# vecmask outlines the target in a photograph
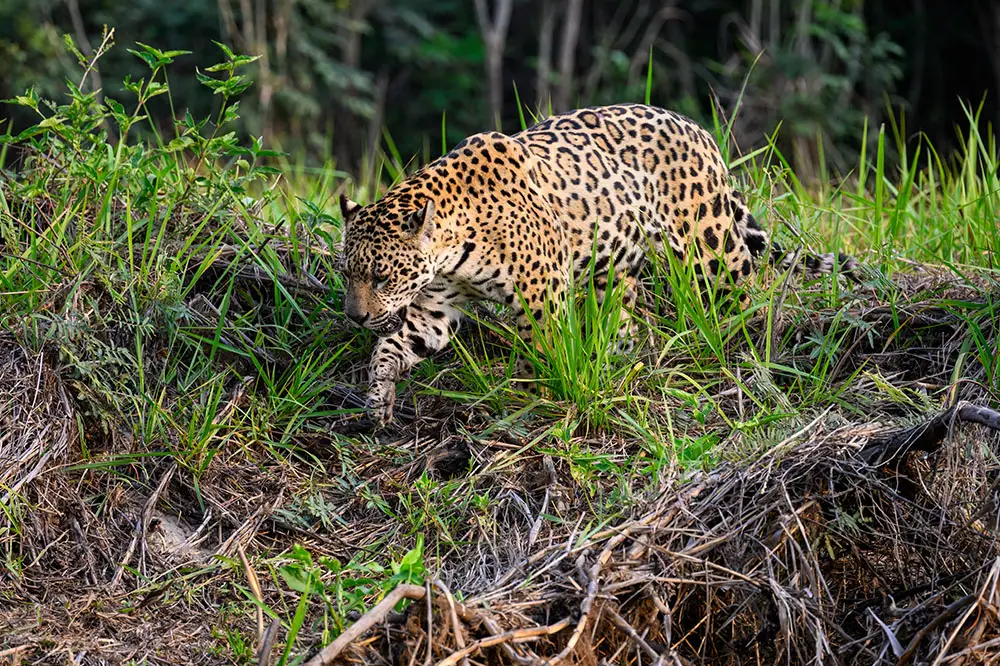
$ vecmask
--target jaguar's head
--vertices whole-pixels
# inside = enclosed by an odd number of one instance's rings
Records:
[[[435,231],[435,208],[433,200],[406,192],[389,194],[373,204],[362,206],[341,195],[340,204],[344,226],[342,250],[337,259],[337,267],[344,279],[346,289],[344,307],[346,316],[356,324],[371,330],[380,336],[388,336],[400,330],[404,324],[406,309],[421,290],[434,279],[435,273],[432,251]]]

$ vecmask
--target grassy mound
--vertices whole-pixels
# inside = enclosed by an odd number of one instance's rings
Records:
[[[968,501],[997,487],[988,483],[995,466],[943,454],[939,446],[950,427],[967,421],[1000,430],[1000,413],[963,403],[917,426],[895,429],[840,423],[824,414],[776,446],[740,465],[727,463],[663,489],[629,518],[589,532],[566,531],[546,540],[471,597],[457,602],[448,586],[437,579],[427,586],[403,585],[309,663],[329,663],[349,655],[348,663],[410,663],[422,656],[452,665],[467,657],[493,656],[501,663],[554,664],[640,663],[644,660],[680,666],[695,663],[907,663],[911,658],[950,657],[946,663],[996,663],[1000,645],[1000,560],[996,556],[996,503]],[[391,602],[415,600],[402,614],[392,613]],[[570,485],[555,473],[545,491]],[[359,640],[375,620],[381,624],[369,640]],[[930,454],[934,473],[920,457]]]
[[[484,654],[524,664],[539,656],[637,663],[657,653],[692,662],[733,663],[792,661],[891,663],[897,643],[917,659],[967,654],[996,641],[996,517],[997,436],[986,430],[953,438],[889,476],[858,453],[885,441],[877,433],[923,421],[963,400],[996,405],[1000,185],[996,145],[970,113],[964,153],[946,159],[924,144],[911,156],[902,129],[882,130],[850,179],[802,184],[773,145],[731,161],[755,212],[785,245],[852,252],[867,268],[862,286],[828,278],[808,285],[769,273],[751,288],[754,307],[738,313],[690,288],[690,268],[658,261],[648,278],[645,345],[628,359],[606,353],[617,303],[598,304],[581,288],[580,303],[546,333],[545,353],[532,359],[549,397],[520,393],[509,380],[517,343],[504,313],[483,306],[451,350],[421,365],[401,387],[396,425],[376,434],[360,409],[370,336],[343,324],[331,250],[337,239],[336,195],[348,186],[356,200],[379,196],[375,183],[347,183],[331,166],[315,173],[227,130],[249,81],[240,72],[253,59],[230,53],[198,77],[219,94],[214,116],[196,120],[179,109],[170,128],[148,121],[150,104],[173,107],[166,70],[180,54],[139,45],[134,52],[150,69],[145,79],[125,82],[128,103],[84,91],[90,60],[59,105],[27,93],[15,101],[39,112],[39,124],[3,141],[0,186],[0,606],[0,654],[31,663],[303,663],[394,590],[436,583],[429,598],[385,619],[385,632],[352,645],[348,653],[372,663],[443,659],[510,631]],[[392,179],[407,171],[398,155],[383,160]],[[903,157],[893,172],[884,165],[889,140]],[[715,132],[729,150],[727,127]]]

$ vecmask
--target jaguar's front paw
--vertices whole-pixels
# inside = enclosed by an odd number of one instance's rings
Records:
[[[367,409],[379,427],[384,427],[392,421],[394,404],[396,395],[395,381],[387,380],[373,380],[367,396]]]
[[[511,387],[515,390],[520,391],[536,398],[550,400],[554,399],[554,394],[545,381],[540,380],[531,362],[525,359],[519,359],[515,368],[515,372],[511,382]]]

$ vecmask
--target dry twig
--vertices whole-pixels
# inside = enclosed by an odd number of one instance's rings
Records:
[[[514,630],[495,635],[479,640],[462,650],[457,651],[448,657],[438,662],[437,666],[453,666],[463,659],[473,655],[485,648],[512,642],[519,642],[537,639],[549,635],[557,633],[571,626],[571,621],[567,618],[551,625]],[[548,661],[549,665],[555,663],[552,659]]]
[[[326,666],[333,663],[336,658],[345,648],[371,628],[384,620],[399,601],[406,599],[417,601],[425,597],[426,591],[423,586],[413,585],[399,585],[386,595],[381,602],[359,619],[319,653],[307,662],[305,666]]]
[[[175,462],[171,462],[167,470],[163,473],[157,486],[147,500],[140,516],[137,521],[135,533],[118,568],[113,576],[110,584],[112,588],[116,587],[121,581],[125,569],[129,564],[138,544],[143,543],[143,548],[153,510],[160,495],[169,483],[177,467]]]

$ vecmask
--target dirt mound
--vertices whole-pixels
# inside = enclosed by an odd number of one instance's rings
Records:
[[[880,402],[851,410],[827,409],[779,442],[703,470],[665,469],[654,489],[628,497],[617,515],[595,514],[571,464],[536,447],[537,432],[499,427],[491,415],[433,397],[417,400],[418,418],[380,441],[365,437],[353,448],[331,446],[335,431],[360,427],[356,419],[332,418],[296,433],[288,454],[241,444],[232,417],[247,410],[259,388],[234,380],[212,413],[213,455],[185,459],[186,444],[154,448],[92,412],[94,400],[78,401],[73,377],[61,371],[55,352],[30,351],[5,338],[0,341],[0,488],[5,519],[0,534],[2,595],[0,658],[46,663],[279,663],[271,648],[289,642],[317,663],[467,664],[959,664],[1000,663],[1000,468],[997,413],[962,402],[928,415],[927,406],[891,412]],[[277,576],[295,543],[320,557],[346,562],[362,553],[410,546],[416,509],[401,498],[426,478],[455,484],[455,494],[425,500],[446,510],[456,496],[478,495],[482,502],[467,530],[428,560],[426,586],[399,585],[371,612],[346,611],[344,626],[330,632],[326,602],[305,606],[299,624],[291,620],[301,600]],[[940,386],[954,361],[967,323],[946,311],[914,302],[905,309],[870,308],[853,313],[861,323],[840,364],[845,368],[874,358],[887,376],[900,387]],[[575,439],[589,456],[633,457],[628,441],[598,433]],[[967,396],[989,400],[977,379],[985,368],[966,366]],[[322,458],[331,474],[317,480],[305,457]],[[831,323],[820,314],[807,324],[821,330]],[[353,394],[333,392],[330,401],[347,401]]]
[[[399,615],[383,605],[309,664],[334,663],[336,654],[351,663],[436,663],[447,666],[473,658],[496,664],[732,664],[883,663],[1000,664],[1000,561],[997,460],[978,457],[976,445],[997,439],[977,426],[965,426],[963,436],[950,438],[951,429],[965,420],[1000,429],[1000,413],[960,404],[917,426],[899,430],[849,425],[827,429],[819,419],[747,465],[726,464],[710,473],[697,473],[663,491],[631,519],[587,535],[570,532],[565,540],[538,549],[493,586],[459,603],[445,585],[411,586],[400,595],[419,600]],[[379,620],[383,626],[367,640],[358,640],[361,629]]]

